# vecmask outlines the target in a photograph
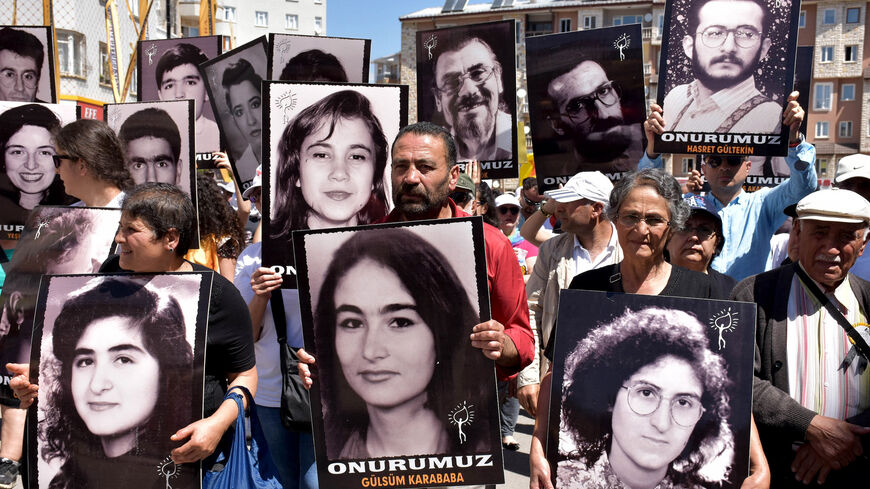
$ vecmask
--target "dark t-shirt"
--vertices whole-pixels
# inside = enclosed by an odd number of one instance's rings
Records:
[[[732,289],[736,286],[737,282],[735,279],[730,276],[717,271],[709,267],[708,272],[709,277],[713,280],[717,295],[714,297],[720,299],[729,299]]]
[[[663,296],[698,298],[727,299],[727,295],[722,294],[714,281],[706,274],[689,270],[672,264],[671,274],[665,287],[658,295]],[[624,293],[619,263],[587,271],[574,277],[569,286],[570,289]],[[552,362],[555,333],[557,328],[553,328],[547,342],[544,355]]]
[[[248,370],[255,366],[254,346],[250,314],[247,306],[235,286],[220,274],[214,273],[209,308],[206,353],[204,391],[204,416],[209,416],[215,412],[222,402],[227,388],[227,373],[236,373]],[[119,256],[115,255],[104,262],[100,269],[100,273],[110,273],[129,272],[119,267]],[[213,270],[198,264],[191,263],[195,272],[213,272]]]

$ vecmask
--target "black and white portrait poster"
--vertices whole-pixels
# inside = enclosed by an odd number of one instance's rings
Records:
[[[78,119],[80,107],[70,104],[46,104],[0,101],[0,166],[3,170],[0,177],[0,239],[14,240],[19,238],[28,214],[38,205],[67,205],[79,200],[66,195],[62,181],[56,173],[52,157],[57,153],[52,133],[61,127]]]
[[[535,152],[535,169],[539,183],[546,189],[555,188],[580,171],[600,171],[617,180],[624,172],[635,170],[644,150],[642,122],[645,118],[645,108],[642,37],[640,23],[606,28],[532,37],[526,40],[528,89],[531,131]]]
[[[128,169],[136,185],[148,182],[158,182],[176,185],[196,202],[195,187],[195,156],[193,137],[195,103],[191,99],[116,104],[105,104],[104,109],[104,117],[108,125],[116,132],[126,152]]]
[[[566,488],[603,487],[627,487],[629,479],[641,487],[708,487],[739,488],[748,473],[755,321],[755,305],[750,303],[572,290],[561,291],[555,343],[547,451],[555,487]]]
[[[745,182],[743,186],[744,190],[751,192],[762,188],[777,186],[790,176],[790,170],[783,156],[779,156],[750,156],[751,166]],[[799,91],[798,102],[804,109],[809,108],[810,97],[814,46],[801,46],[797,48],[794,78],[794,86],[793,91]],[[800,130],[802,134],[806,134],[807,118],[804,118]]]
[[[792,87],[800,3],[793,0],[744,0],[735,2],[718,0],[672,0],[666,4],[663,41],[659,71],[661,75],[657,101],[662,108],[666,131],[655,139],[655,151],[661,153],[693,153],[744,156],[783,156],[787,155],[788,129],[782,125],[782,114]]]
[[[182,444],[169,439],[177,431],[202,417],[206,329],[212,273],[176,273],[172,274],[66,275],[47,275],[40,285],[31,358],[31,382],[39,385],[39,398],[28,414],[30,487],[135,488],[164,489],[201,488],[200,464],[174,464],[169,452]]]
[[[269,47],[271,55],[269,59],[269,79],[273,80],[302,82],[311,81],[368,83],[370,59],[371,40],[367,39],[281,34],[269,33]]]
[[[356,487],[421,487],[503,483],[504,475],[498,431],[499,419],[493,362],[472,346],[469,338],[473,325],[490,317],[482,222],[477,218],[457,219],[339,229],[294,232],[294,245],[299,271],[299,291],[305,348],[318,359],[312,373],[317,378],[311,391],[313,430],[320,485],[324,489]]]
[[[55,69],[53,44],[50,26],[8,26],[0,26],[0,101],[57,103],[57,88],[55,82]]]
[[[390,146],[401,128],[407,124],[408,87],[403,85],[365,85],[361,84],[264,82],[265,119],[263,179],[264,185],[263,264],[284,275],[283,287],[295,289],[295,275],[290,232],[297,230],[342,227],[370,224],[387,215],[392,206]]]
[[[9,263],[4,264],[6,277],[0,297],[0,361],[2,376],[0,383],[0,399],[13,400],[11,392],[8,388],[9,376],[5,368],[6,363],[26,363],[30,357],[33,320],[40,279],[43,274],[95,273],[114,248],[114,237],[119,225],[121,210],[107,208],[39,206],[29,216],[25,228]]]
[[[220,133],[207,93],[205,81],[198,69],[198,65],[220,54],[220,36],[206,36],[204,37],[187,37],[179,39],[147,40],[139,41],[137,55],[138,101],[190,99],[194,100],[195,139],[195,149],[197,160],[208,166],[212,158],[211,153],[221,149]]]
[[[263,36],[214,58],[199,65],[200,72],[205,79],[209,100],[216,115],[218,124],[226,145],[226,149],[235,173],[236,182],[240,182],[243,189],[249,188],[262,159],[262,106],[261,83],[267,76],[267,39]]]
[[[517,153],[515,20],[509,20],[482,24],[467,25],[427,31],[417,31],[416,36],[418,121],[429,121],[443,126],[453,134],[457,145],[457,160],[461,162],[480,160],[482,178],[516,178],[518,174]]]

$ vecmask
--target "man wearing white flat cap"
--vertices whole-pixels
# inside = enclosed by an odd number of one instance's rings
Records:
[[[526,285],[526,290],[530,312],[530,324],[536,336],[536,350],[533,362],[518,375],[518,398],[521,404],[530,414],[535,415],[541,373],[547,371],[547,364],[541,365],[541,351],[546,345],[539,343],[538,338],[549,338],[556,318],[560,290],[569,286],[573,277],[588,270],[620,262],[623,254],[613,225],[607,218],[605,210],[613,184],[605,175],[597,171],[576,173],[561,189],[548,191],[544,194],[550,199],[544,205],[549,208],[555,203],[554,213],[561,221],[562,228],[565,232],[544,242],[540,247],[536,264]],[[542,205],[541,212],[547,212]]]
[[[859,154],[855,154],[841,158],[837,163],[837,170],[834,182],[834,186],[841,189],[851,190],[859,194],[870,202],[870,155]],[[866,280],[870,280],[870,253],[861,255],[851,270],[851,273]]]
[[[753,389],[753,412],[772,471],[771,487],[800,487],[811,482],[827,487],[865,486],[869,464],[862,446],[870,435],[870,387],[870,373],[867,356],[861,352],[870,336],[867,325],[870,314],[870,283],[851,274],[850,269],[865,248],[870,217],[870,202],[855,192],[839,189],[816,191],[797,203],[796,238],[799,244],[797,262],[747,279],[736,285],[732,299],[757,303],[755,374]],[[856,336],[864,341],[864,346],[852,343]]]

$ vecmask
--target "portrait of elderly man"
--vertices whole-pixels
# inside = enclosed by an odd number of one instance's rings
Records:
[[[45,49],[43,43],[34,35],[24,30],[4,26],[0,31],[0,101],[41,102],[36,96],[39,86],[42,67],[45,56]]]
[[[870,222],[870,202],[851,190],[831,189],[812,193],[798,201],[793,239],[797,239],[797,262],[748,278],[737,285],[732,294],[732,299],[757,303],[755,374],[753,389],[753,412],[772,471],[771,487],[807,487],[802,484],[816,483],[824,487],[845,487],[865,485],[870,464],[862,447],[870,437],[870,372],[867,368],[868,359],[852,341],[854,335],[870,340],[867,323],[870,312],[870,283],[853,275],[850,271],[856,260],[865,250]]]
[[[434,74],[431,89],[435,104],[435,109],[456,141],[458,161],[478,160],[482,161],[499,160],[509,160],[513,158],[513,121],[510,106],[505,100],[504,70],[490,44],[481,37],[469,36],[461,39],[449,39],[443,49],[438,45],[439,52],[434,62]],[[506,97],[514,97],[511,92]]]
[[[610,165],[618,171],[632,170],[643,155],[642,127],[640,122],[628,123],[623,114],[619,84],[608,76],[601,64],[592,60],[585,60],[555,78],[548,84],[547,93],[555,110],[547,117],[557,135],[569,138],[572,142],[573,158],[564,158],[559,174],[573,174],[582,168],[591,169],[596,165]]]
[[[756,79],[760,62],[769,54],[772,42],[769,31],[772,25],[772,15],[764,0],[698,0],[691,3],[687,17],[687,30],[682,40],[682,51],[691,61],[694,80],[674,87],[665,95],[663,107],[665,115],[671,123],[671,131],[696,132],[774,133],[780,130],[782,105],[761,93]],[[676,35],[676,30],[672,29],[672,35]]]

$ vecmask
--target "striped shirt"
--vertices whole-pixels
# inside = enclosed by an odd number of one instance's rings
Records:
[[[754,77],[750,77],[734,86],[720,90],[701,100],[697,79],[690,84],[680,85],[672,89],[664,99],[663,114],[666,120],[674,120],[685,109],[683,115],[669,131],[707,132],[715,132],[724,121],[745,102],[762,93],[756,89]],[[736,123],[728,132],[739,133],[774,133],[779,131],[782,118],[783,106],[770,100],[756,106]]]
[[[818,301],[795,273],[791,286],[788,305],[787,336],[787,356],[789,380],[789,395],[803,406],[821,415],[837,419],[846,419],[870,408],[870,369],[866,369],[861,375],[857,373],[858,360],[854,360],[844,373],[839,367],[852,345],[845,331]],[[858,301],[851,288],[848,280],[844,280],[828,297],[852,325],[866,323],[866,316],[860,309]],[[858,330],[866,337],[867,327],[857,326]]]

